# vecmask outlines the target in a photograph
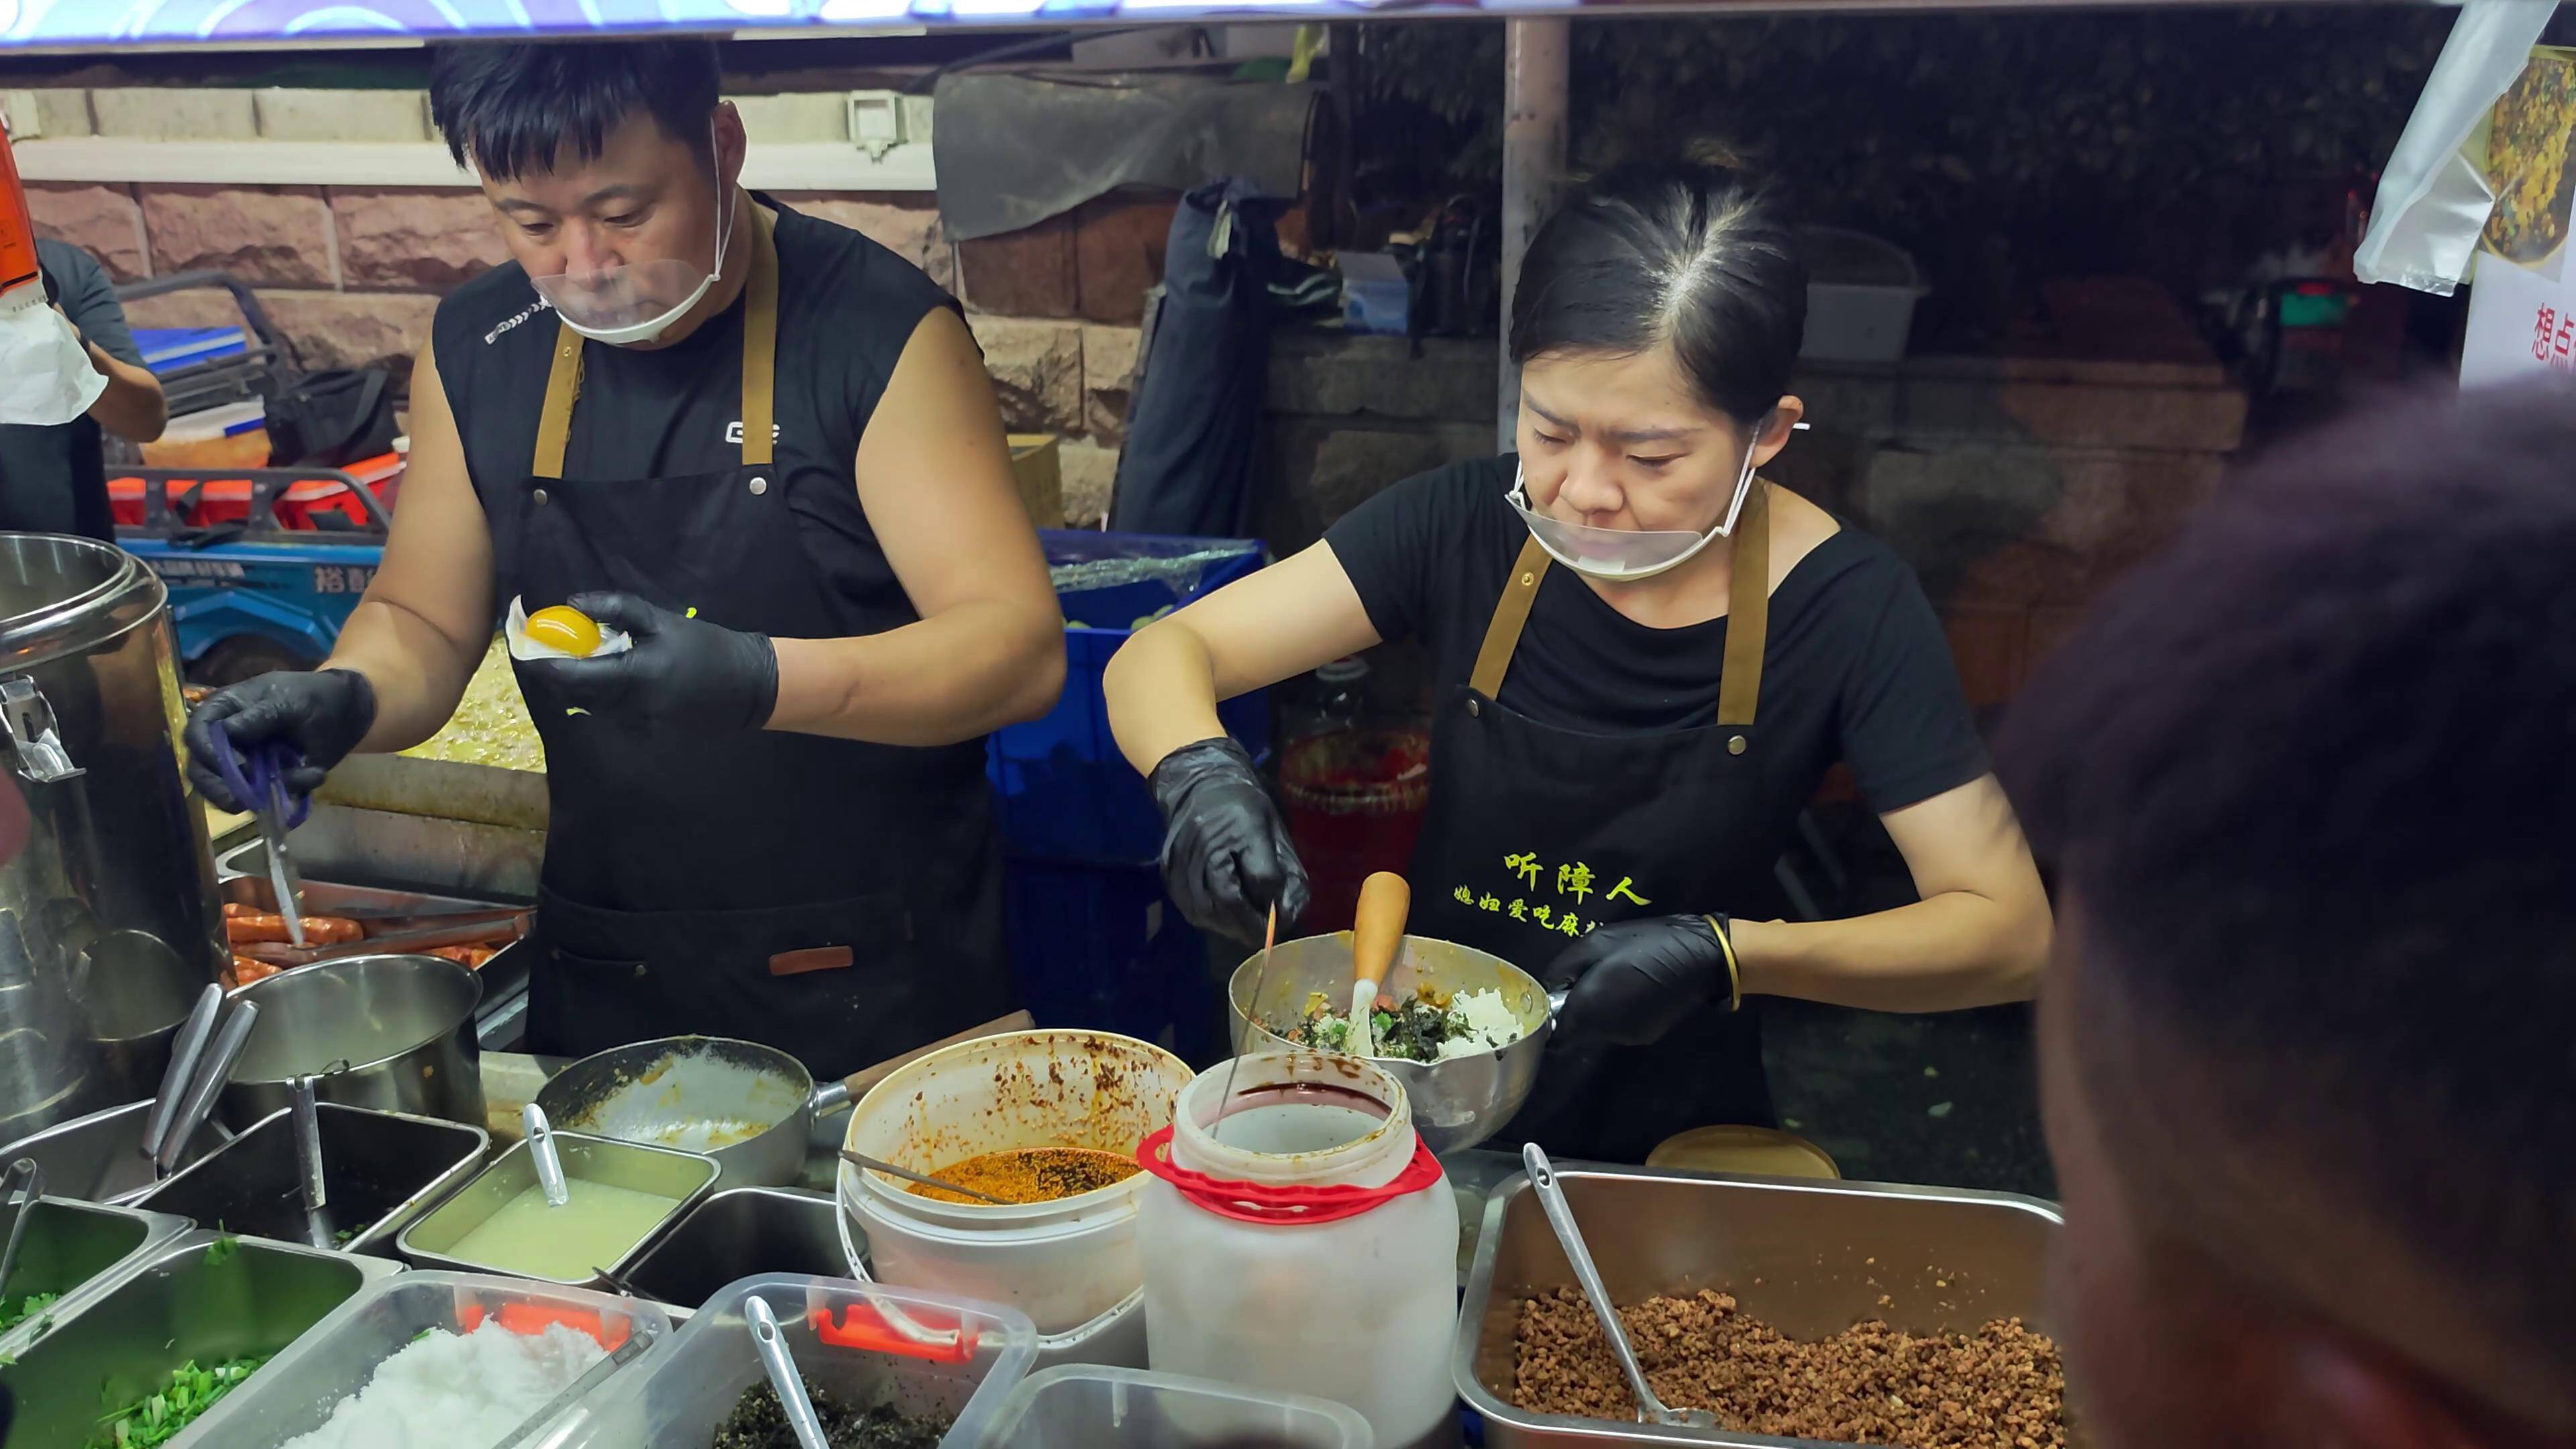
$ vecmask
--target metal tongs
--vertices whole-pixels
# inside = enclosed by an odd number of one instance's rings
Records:
[[[40,1164],[30,1158],[20,1158],[9,1165],[4,1178],[0,1176],[0,1207],[11,1211],[11,1220],[4,1244],[0,1244],[0,1293],[4,1293],[20,1249],[29,1218],[44,1193],[44,1175]]]
[[[801,1449],[829,1449],[824,1431],[768,1303],[755,1293],[745,1300],[744,1309],[754,1347]]]
[[[1717,1428],[1715,1416],[1705,1409],[1674,1409],[1665,1405],[1652,1390],[1557,1181],[1551,1162],[1535,1142],[1523,1146],[1524,1167],[1543,1209],[1616,1358],[1628,1380],[1638,1407],[1638,1422],[1658,1425],[1710,1429]]]
[[[156,1182],[174,1172],[187,1144],[207,1118],[249,1041],[260,1011],[256,1003],[237,1001],[217,1029],[217,1018],[224,1008],[225,994],[221,986],[208,983],[174,1041],[171,1059],[138,1148],[152,1164]]]
[[[338,1244],[327,1214],[328,1198],[318,1121],[318,1109],[313,1076],[301,1074],[290,1081],[291,1123],[298,1166],[299,1188],[308,1244],[324,1250],[336,1250]]]
[[[271,884],[292,946],[300,950],[308,945],[301,918],[301,886],[290,859],[286,836],[310,815],[310,799],[287,786],[288,775],[304,763],[300,751],[284,740],[267,741],[243,750],[232,745],[221,721],[209,725],[217,771],[227,788],[252,811],[260,827]]]

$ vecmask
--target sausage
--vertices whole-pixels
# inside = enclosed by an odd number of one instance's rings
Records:
[[[480,945],[458,945],[442,947],[428,948],[421,953],[453,961],[470,969],[477,969],[497,953],[498,948]]]
[[[285,918],[282,914],[246,911],[241,914],[227,916],[226,927],[229,942],[236,944],[287,942],[291,940]],[[363,938],[363,929],[358,922],[344,918],[309,916],[301,920],[308,945],[333,945],[354,942]]]
[[[231,987],[245,986],[283,969],[277,965],[248,956],[236,953],[232,958],[232,964],[229,973]]]

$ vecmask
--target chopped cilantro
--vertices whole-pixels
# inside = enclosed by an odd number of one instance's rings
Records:
[[[103,1415],[82,1449],[156,1449],[170,1442],[266,1362],[271,1355],[255,1355],[235,1359],[204,1369],[191,1359],[173,1370],[165,1387]]]
[[[51,1292],[29,1295],[19,1301],[16,1307],[11,1308],[6,1300],[0,1300],[0,1332],[16,1327],[41,1313],[61,1295]]]

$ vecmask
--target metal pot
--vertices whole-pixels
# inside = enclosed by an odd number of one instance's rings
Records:
[[[291,1105],[290,1082],[299,1075],[316,1075],[319,1100],[436,1118],[481,1129],[486,1117],[473,1015],[482,989],[474,971],[440,957],[377,954],[290,969],[239,988],[232,995],[259,1004],[261,1015],[220,1103],[223,1118],[240,1131]]]
[[[838,1080],[818,1087],[801,1061],[783,1050],[736,1039],[690,1036],[651,1040],[613,1048],[579,1060],[551,1079],[535,1098],[556,1128],[711,1155],[723,1169],[717,1189],[794,1184],[801,1177],[812,1122],[850,1105],[849,1087]]]
[[[1502,958],[1449,942],[1411,935],[1403,936],[1402,979],[1452,992],[1494,988],[1522,1023],[1526,1034],[1500,1051],[1427,1064],[1393,1058],[1371,1058],[1403,1084],[1416,1129],[1435,1152],[1453,1152],[1477,1145],[1501,1130],[1527,1098],[1536,1083],[1555,1005],[1537,980]],[[1289,1023],[1300,1019],[1311,996],[1320,992],[1333,1002],[1347,1002],[1354,975],[1351,931],[1281,943],[1272,953],[1265,975],[1259,953],[1244,962],[1230,977],[1233,1042],[1238,1053],[1296,1050],[1296,1046],[1260,1023]],[[1262,999],[1252,1001],[1257,983]]]
[[[31,816],[27,847],[0,868],[0,1138],[16,1137],[155,1092],[172,1033],[226,957],[202,815],[181,774],[178,738],[182,716],[164,588],[154,573],[115,547],[76,538],[0,534],[0,755]]]

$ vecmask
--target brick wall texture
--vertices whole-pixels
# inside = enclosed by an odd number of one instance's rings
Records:
[[[85,247],[122,283],[196,270],[220,270],[250,285],[307,367],[385,366],[405,371],[426,337],[438,297],[506,256],[480,193],[461,189],[31,183],[28,198],[39,233]],[[944,234],[932,197],[923,193],[786,193],[788,204],[863,232],[926,271],[965,300],[1010,430],[1061,436],[1068,524],[1094,524],[1104,514],[1122,428],[1145,291],[1159,278],[1162,246],[1175,206],[1169,198],[1105,198],[1023,234],[956,245]],[[138,326],[223,326],[239,316],[222,292],[195,290],[135,301],[128,312]]]

